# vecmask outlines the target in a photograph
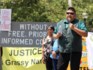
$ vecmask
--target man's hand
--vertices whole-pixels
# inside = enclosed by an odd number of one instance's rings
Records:
[[[56,58],[56,52],[54,51],[52,51],[52,54],[53,58]]]
[[[73,25],[75,24],[70,23],[69,25],[70,29],[71,29],[81,36],[87,37],[88,33],[87,35],[87,31],[86,33],[85,31],[78,28]]]
[[[75,27],[74,24],[70,23],[69,25],[70,29],[74,30]]]

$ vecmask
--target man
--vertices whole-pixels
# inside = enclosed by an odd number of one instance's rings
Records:
[[[69,7],[66,12],[66,19],[62,20],[61,21],[57,23],[57,30],[56,28],[57,34],[54,34],[53,37],[58,39],[59,46],[59,50],[60,54],[59,52],[59,57],[58,61],[57,70],[67,70],[67,68],[70,60],[70,67],[71,69],[69,70],[79,70],[80,63],[82,52],[82,36],[86,37],[87,35],[87,30],[84,23],[80,21],[76,18],[76,12],[74,8],[73,7]]]

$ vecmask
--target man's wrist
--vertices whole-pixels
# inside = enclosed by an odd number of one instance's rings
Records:
[[[72,29],[72,30],[76,31],[77,29],[78,28],[74,26]]]

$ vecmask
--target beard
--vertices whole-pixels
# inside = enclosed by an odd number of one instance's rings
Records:
[[[72,22],[73,21],[71,17],[67,17],[68,22]]]

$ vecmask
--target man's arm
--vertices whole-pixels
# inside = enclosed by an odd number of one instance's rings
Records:
[[[74,31],[81,36],[87,37],[88,34],[86,34],[88,33],[83,30],[79,29],[76,27],[71,23],[70,23],[69,27]]]
[[[57,39],[61,36],[63,35],[60,33],[56,33],[58,34],[53,34],[53,38]]]
[[[56,34],[53,34],[53,38],[58,39],[61,35],[62,37],[62,26],[60,25],[56,27]]]

